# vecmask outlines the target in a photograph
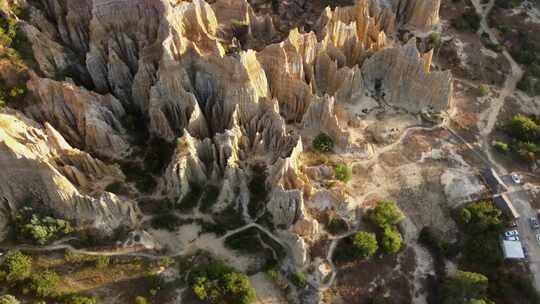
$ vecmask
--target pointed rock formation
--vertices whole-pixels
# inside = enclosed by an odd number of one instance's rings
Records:
[[[34,96],[35,102],[24,108],[27,114],[40,122],[49,122],[66,137],[71,144],[82,149],[87,149],[104,156],[112,158],[120,158],[128,152],[129,146],[124,137],[125,131],[120,122],[120,118],[125,114],[124,108],[112,95],[100,95],[69,83],[50,80],[33,75],[27,84],[28,89]]]
[[[90,181],[95,182],[101,179],[120,179],[121,175],[117,169],[106,165],[85,153],[70,147],[55,129],[48,125],[44,131],[34,122],[17,112],[12,111],[0,112],[0,167],[4,169],[0,171],[0,209],[7,213],[2,214],[0,224],[0,240],[4,235],[6,222],[22,205],[27,204],[51,208],[66,218],[74,220],[80,223],[91,223],[97,228],[110,232],[115,228],[121,225],[133,226],[137,221],[138,211],[131,202],[124,202],[111,193],[102,193],[97,198],[81,193],[76,187],[87,188],[83,181]]]

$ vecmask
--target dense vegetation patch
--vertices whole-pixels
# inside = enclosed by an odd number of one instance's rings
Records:
[[[352,169],[345,164],[341,163],[340,163],[335,166],[335,175],[336,179],[346,183],[349,182],[352,178]]]
[[[69,221],[55,217],[52,211],[45,209],[37,210],[31,207],[27,206],[19,209],[15,217],[14,225],[15,233],[15,237],[20,241],[28,241],[40,245],[44,245],[60,238],[74,232],[74,230]]]
[[[17,15],[22,16],[23,12],[18,5],[10,4],[10,13],[4,12],[0,12],[0,44],[1,48],[0,55],[0,59],[7,59],[10,63],[16,73],[17,83],[8,84],[0,80],[0,108],[7,104],[14,105],[21,101],[27,93],[25,81],[27,76],[26,73],[28,63],[34,64],[33,53],[30,44],[24,35],[19,31]]]
[[[499,152],[505,154],[511,153],[520,159],[529,162],[533,162],[540,158],[540,115],[534,116],[528,116],[519,114],[512,117],[507,123],[502,126],[502,130],[505,132],[509,139],[509,142],[499,141],[493,141],[493,147]]]
[[[457,263],[460,270],[456,275],[447,277],[445,267],[436,267],[437,274],[430,297],[434,303],[453,304],[488,303],[539,303],[540,298],[531,283],[529,277],[521,273],[516,268],[520,265],[503,260],[502,251],[500,247],[500,236],[504,228],[505,219],[499,209],[490,201],[474,202],[456,211],[456,216],[460,232],[458,242],[451,244],[441,240],[431,228],[422,229],[419,241],[428,247],[434,255],[436,264],[444,265],[444,258],[452,259],[458,257]]]
[[[333,151],[334,147],[334,142],[332,138],[328,135],[324,133],[321,133],[314,139],[312,144],[313,144],[314,149],[315,149],[320,152],[327,153]]]
[[[206,303],[217,304],[248,304],[254,302],[256,298],[255,289],[252,287],[248,277],[244,274],[236,271],[219,260],[210,260],[207,264],[196,267],[192,272],[190,276],[190,285],[192,290],[198,298]]]

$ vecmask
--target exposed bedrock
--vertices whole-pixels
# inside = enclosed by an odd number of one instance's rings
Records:
[[[440,21],[439,16],[439,12],[441,0],[393,0],[393,8],[396,13],[398,23],[410,29],[415,29],[423,31],[429,30],[438,25]]]
[[[120,122],[121,117],[125,114],[124,109],[119,101],[111,95],[101,95],[87,90],[67,82],[59,82],[33,75],[26,85],[36,100],[25,107],[25,112],[34,119],[42,123],[49,122],[73,145],[79,148],[92,151],[100,155],[112,158],[119,158],[125,155],[130,148],[125,138],[125,131]]]
[[[441,71],[430,72],[429,68],[431,60],[431,55],[421,56],[416,47],[415,39],[411,39],[405,46],[382,50],[366,60],[361,69],[364,81],[365,90],[379,97],[386,103],[413,113],[418,113],[422,110],[440,112],[446,110],[449,106],[452,94],[451,71]]]
[[[266,177],[266,211],[270,214],[281,237],[290,247],[295,266],[300,268],[308,262],[308,243],[319,236],[319,225],[306,210],[303,202],[310,199],[312,185],[299,164],[303,148],[300,134],[307,138],[321,132],[329,134],[339,149],[352,146],[348,125],[361,125],[361,119],[345,111],[367,99],[376,106],[389,106],[415,115],[423,111],[443,111],[448,108],[452,91],[450,72],[430,71],[432,52],[420,54],[413,39],[403,47],[391,39],[399,29],[427,30],[437,25],[439,0],[358,1],[351,7],[326,8],[318,19],[312,18],[304,29],[293,29],[282,39],[291,22],[280,23],[277,15],[312,9],[310,1],[296,0],[276,2],[274,16],[256,14],[247,0],[185,1],[153,0],[34,0],[30,20],[21,27],[29,38],[43,77],[66,80],[61,82],[32,75],[27,85],[34,100],[23,110],[44,128],[15,113],[0,114],[11,127],[0,131],[0,164],[13,168],[0,173],[1,209],[12,213],[25,199],[27,194],[71,218],[93,221],[98,226],[135,223],[138,212],[131,202],[121,202],[115,195],[106,193],[95,199],[91,195],[101,192],[105,181],[120,181],[124,178],[117,168],[107,165],[81,150],[112,159],[125,159],[131,149],[120,120],[128,112],[146,121],[150,135],[177,143],[174,153],[159,181],[159,192],[174,200],[184,198],[192,185],[210,183],[221,187],[215,212],[230,206],[248,206],[250,191],[247,186],[253,165],[263,163]]]
[[[92,191],[102,192],[95,188],[99,181],[111,181],[124,179],[122,175],[117,168],[105,164],[86,153],[71,147],[53,127],[47,123],[44,130],[37,124],[20,113],[12,111],[5,111],[0,113],[0,167],[4,169],[0,171],[0,212],[3,212],[0,222],[0,240],[4,237],[7,223],[16,210],[25,204],[31,204],[48,207],[66,218],[75,220],[80,223],[89,223],[106,232],[110,232],[115,228],[121,225],[133,226],[137,221],[138,209],[130,201],[122,201],[112,193],[105,192],[95,197],[88,195]]]

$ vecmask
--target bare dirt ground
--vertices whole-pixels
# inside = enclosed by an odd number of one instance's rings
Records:
[[[331,303],[338,303],[363,304],[371,297],[379,296],[391,298],[393,303],[412,303],[413,278],[416,265],[415,260],[415,254],[413,248],[407,247],[396,256],[387,256],[381,259],[375,259],[369,262],[351,262],[338,264],[339,272],[336,281],[336,286],[334,290],[336,294],[336,302],[328,302]]]

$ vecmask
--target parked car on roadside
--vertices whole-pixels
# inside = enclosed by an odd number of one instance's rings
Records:
[[[511,173],[511,178],[514,183],[517,184],[521,184],[521,178],[518,174],[514,173],[512,175]]]
[[[540,246],[540,234],[536,234],[536,240],[539,246]]]
[[[519,234],[517,230],[510,230],[508,231],[507,231],[504,233],[505,237],[517,236]]]
[[[532,229],[536,229],[540,228],[540,225],[537,218],[533,217],[531,217],[529,221],[530,221],[530,225]]]

